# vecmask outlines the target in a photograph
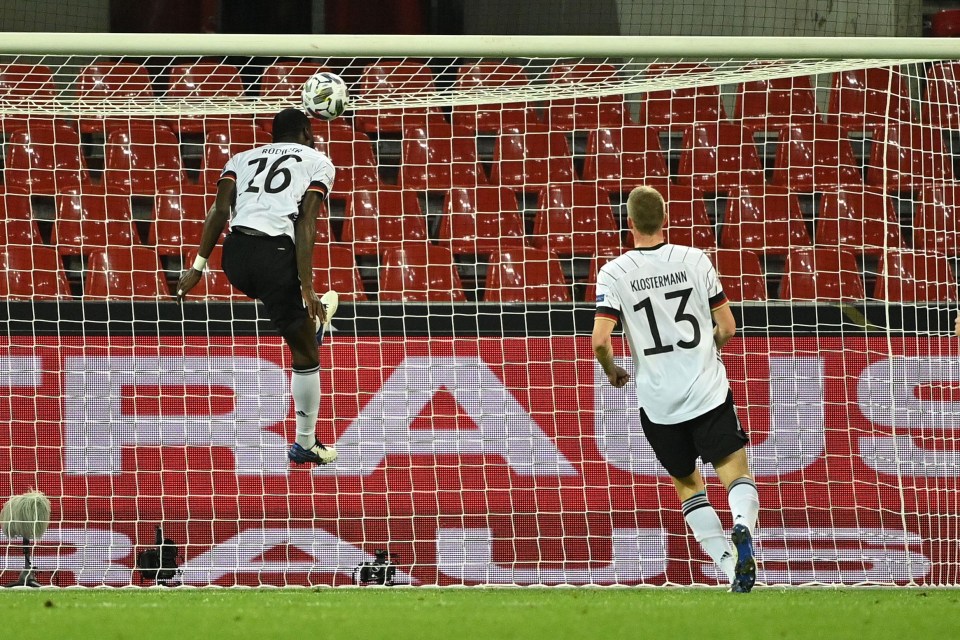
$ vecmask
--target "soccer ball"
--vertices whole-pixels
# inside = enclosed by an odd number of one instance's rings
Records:
[[[302,106],[309,115],[322,120],[329,121],[339,117],[344,111],[348,103],[348,92],[347,87],[343,80],[335,74],[327,72],[320,72],[315,74],[304,83],[302,90]]]

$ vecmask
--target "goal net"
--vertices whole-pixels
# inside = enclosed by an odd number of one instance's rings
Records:
[[[716,585],[720,577],[685,527],[674,488],[642,436],[633,388],[611,389],[593,358],[590,341],[597,269],[629,247],[623,202],[636,185],[657,186],[668,202],[667,240],[709,252],[738,321],[739,333],[722,351],[760,493],[759,582],[770,585],[832,584],[955,585],[958,581],[958,348],[952,333],[957,296],[956,146],[960,129],[959,54],[945,42],[898,40],[576,38],[98,37],[4,34],[0,82],[3,172],[0,297],[0,498],[40,488],[53,503],[53,524],[35,547],[34,564],[46,583],[60,585],[149,585],[136,570],[136,555],[153,546],[156,526],[178,547],[181,582],[193,585],[343,585],[381,549],[393,554],[397,582],[424,585]],[[311,470],[289,467],[285,453],[294,433],[289,354],[259,307],[229,286],[215,250],[202,283],[178,306],[170,290],[192,259],[220,171],[231,154],[268,142],[271,114],[298,103],[301,83],[321,68],[341,75],[351,87],[351,110],[333,123],[314,122],[315,143],[337,166],[336,182],[318,229],[314,277],[318,293],[335,287],[342,297],[332,339],[321,347],[323,398],[317,436],[341,452],[335,465]],[[20,540],[2,540],[0,568],[11,580],[23,565]],[[724,490],[706,468],[710,498],[729,528]],[[613,341],[620,364],[632,367],[619,332]]]

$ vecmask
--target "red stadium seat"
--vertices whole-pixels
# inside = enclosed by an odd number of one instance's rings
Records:
[[[169,100],[204,98],[238,98],[243,95],[244,89],[239,70],[234,65],[202,62],[188,64],[174,65],[169,69],[169,88],[165,97]],[[191,116],[170,121],[172,128],[179,133],[202,133],[210,123],[223,123],[223,118],[210,118]]]
[[[429,127],[412,127],[404,130],[401,151],[401,164],[399,174],[399,184],[401,188],[419,191],[445,191],[455,187],[474,187],[487,184],[486,174],[478,162],[476,136],[467,129],[441,124],[430,124]]]
[[[359,95],[366,99],[374,99],[380,96],[388,96],[395,97],[399,94],[412,94],[435,91],[434,76],[428,67],[418,62],[408,60],[396,61],[383,60],[373,64],[366,66],[361,74]],[[443,122],[442,113],[437,107],[428,108],[382,109],[374,112],[366,111],[358,112],[354,117],[355,124],[359,130],[368,133],[400,133],[407,127],[425,126],[428,121]]]
[[[743,126],[756,131],[768,131],[799,124],[812,125],[817,120],[815,91],[810,76],[799,76],[790,78],[780,78],[768,80],[758,80],[742,83],[738,86],[733,120],[742,122]]]
[[[512,248],[492,253],[488,266],[484,298],[484,302],[509,303],[528,303],[571,302],[571,297],[569,288],[564,278],[560,263],[555,254],[551,252],[532,248]]]
[[[768,187],[764,188],[747,188],[731,193],[728,203],[721,238],[721,247],[727,249],[742,249],[774,255],[787,253],[792,248],[809,247],[811,243],[797,196],[781,188]]]
[[[666,214],[664,226],[665,239],[669,243],[706,249],[716,248],[716,241],[714,227],[707,214],[702,192],[695,188],[679,185],[669,185],[661,192],[666,202]],[[628,238],[628,242],[632,243],[632,239]]]
[[[922,123],[930,125],[936,128],[956,130],[960,129],[960,62],[942,62],[932,64],[927,72],[927,81],[925,87],[924,98],[920,103],[920,119]]]
[[[948,259],[942,255],[916,253],[907,251],[895,250],[889,252],[882,257],[873,293],[874,298],[894,303],[919,303],[957,300],[957,283]]]
[[[865,168],[867,185],[884,189],[889,192],[916,191],[927,185],[933,185],[953,178],[952,155],[946,150],[941,130],[920,125],[892,125],[877,129],[870,156]]]
[[[87,255],[108,247],[129,247],[135,244],[136,237],[132,219],[131,205],[128,197],[120,195],[106,195],[102,193],[64,193],[56,197],[56,218],[50,242],[56,246],[61,255]]]
[[[516,196],[512,190],[501,187],[479,187],[475,189],[455,188],[446,195],[438,233],[440,243],[449,246],[453,254],[486,255],[506,247],[524,245],[524,228]]]
[[[56,250],[51,247],[35,246],[1,246],[0,251],[0,298],[11,299],[70,299],[71,293],[67,279]]]
[[[573,182],[574,170],[573,160],[566,138],[562,133],[550,130],[544,127],[529,128],[524,132],[507,132],[500,135],[495,144],[491,180],[491,184],[509,187],[518,190],[536,192],[549,183]]]
[[[657,133],[653,128],[637,126],[627,126],[623,128],[603,128],[590,132],[587,138],[583,178],[587,182],[596,182],[600,187],[612,192],[628,192],[637,186],[647,184],[652,180],[664,182],[669,179],[669,172]]]
[[[6,160],[4,170],[4,182],[7,193],[51,196],[69,190],[90,189],[93,185],[82,150],[80,135],[73,127],[63,122],[56,121],[52,123],[31,118],[25,128],[16,128],[10,134],[6,146]]]
[[[411,191],[381,189],[377,191],[355,191],[350,195],[342,232],[342,241],[350,246],[357,255],[378,255],[387,248],[399,245],[409,241],[424,241],[428,239],[424,218],[415,193]]]
[[[744,251],[733,249],[722,249],[708,253],[716,268],[721,285],[728,300],[732,302],[753,301],[766,301],[767,297],[766,281],[757,255],[749,251]]]
[[[215,199],[210,195],[188,193],[158,194],[155,203],[154,222],[151,226],[148,243],[155,246],[159,256],[187,256],[198,247],[204,220]]]
[[[713,123],[704,125],[695,125],[685,132],[683,141],[677,180],[679,184],[694,186],[707,193],[723,193],[740,187],[763,184],[765,179],[763,166],[758,154],[752,131],[730,123]]]
[[[347,246],[328,244],[315,246],[313,254],[313,281],[315,290],[320,294],[331,289],[337,291],[341,301],[365,301],[367,298],[360,275],[355,262],[353,251]]]
[[[619,128],[629,121],[622,94],[598,97],[578,97],[570,99],[555,99],[547,103],[547,119],[552,130],[566,131],[579,130],[593,130],[610,127]],[[580,86],[616,82],[616,68],[608,64],[562,63],[551,66],[547,73],[551,84],[568,84]]]
[[[453,262],[453,258],[449,249],[425,243],[409,243],[398,247],[390,248],[384,251],[380,272],[379,300],[383,302],[456,302],[466,301],[460,279]]]
[[[265,99],[284,99],[299,104],[304,83],[315,74],[321,72],[332,72],[331,68],[327,66],[313,63],[287,61],[273,63],[265,69],[260,79],[259,88],[259,95]]]
[[[608,262],[619,257],[620,253],[605,254],[597,255],[591,260],[584,293],[584,302],[593,303],[596,301],[596,286],[597,276],[601,268]]]
[[[222,246],[218,243],[213,249],[208,259],[207,267],[204,271],[203,276],[195,287],[189,292],[188,296],[197,299],[224,300],[247,300],[246,296],[232,286],[222,268]]]
[[[960,215],[957,207],[959,202],[956,185],[943,185],[923,189],[915,206],[913,225],[913,245],[915,250],[950,256],[960,255]]]
[[[76,92],[79,99],[90,102],[127,99],[131,100],[153,98],[154,94],[150,77],[145,68],[139,64],[126,62],[98,61],[83,68],[76,80]],[[106,129],[128,126],[131,118],[82,118],[80,122],[80,132],[85,133],[102,132]]]
[[[185,182],[178,138],[167,128],[159,125],[155,127],[132,127],[127,130],[113,130],[108,133],[106,142],[104,182],[106,189],[111,193],[151,196],[167,191],[179,191]]]
[[[37,64],[10,63],[0,65],[0,100],[12,107],[22,107],[26,113],[29,109],[29,105],[51,100],[55,97],[57,92],[49,66]],[[23,128],[27,126],[28,117],[24,115],[6,115],[0,117],[0,131],[6,133],[15,128]]]
[[[87,269],[84,290],[84,298],[131,299],[153,300],[169,297],[169,292],[156,253],[149,247],[122,247],[112,246],[91,254]]]
[[[777,140],[775,166],[771,178],[771,184],[785,187],[798,192],[830,191],[863,185],[858,163],[854,155],[852,146],[844,130],[835,125],[795,125],[781,129]]]
[[[838,72],[834,74],[832,88],[829,92],[827,122],[838,125],[845,129],[864,130],[893,123],[909,123],[913,121],[906,75],[900,72],[898,68],[883,68],[857,69]]]
[[[817,245],[838,247],[853,252],[873,255],[882,253],[885,248],[899,249],[901,245],[899,219],[893,207],[892,200],[880,191],[859,189],[827,193],[823,195],[817,219],[815,237]]]
[[[960,36],[960,9],[942,9],[930,15],[930,36],[935,37],[955,37]]]
[[[337,198],[342,194],[347,198],[354,190],[376,190],[379,186],[378,165],[373,146],[367,135],[356,131],[348,125],[338,122],[325,123],[315,122],[313,128],[316,149],[326,154],[334,161],[336,168],[335,182],[332,197]]]
[[[727,119],[720,95],[719,85],[713,84],[708,86],[650,91],[646,93],[644,104],[644,121],[647,125],[662,129],[677,128],[696,123],[708,123]],[[680,62],[669,64],[659,63],[650,65],[646,72],[649,77],[702,74],[712,69],[708,66],[697,63]]]
[[[621,234],[606,192],[592,185],[576,184],[549,185],[541,191],[531,239],[533,246],[551,251],[561,256],[581,255],[595,255],[599,253],[616,252],[622,246]]]
[[[779,298],[787,300],[861,300],[865,298],[864,286],[856,259],[851,252],[830,248],[794,248],[789,252],[780,285]]]
[[[497,134],[509,129],[521,131],[540,122],[535,109],[528,103],[507,103],[492,105],[456,105],[452,107],[451,119],[454,126],[462,126],[475,133],[490,134]],[[521,87],[530,85],[523,66],[496,61],[484,60],[459,67],[454,88],[458,91],[475,91],[508,87]]]
[[[29,246],[43,243],[37,225],[33,220],[30,197],[25,195],[3,194],[0,198],[0,247],[15,246]]]
[[[231,119],[228,124],[210,125],[205,136],[204,147],[204,163],[203,176],[204,188],[209,192],[215,193],[220,175],[228,160],[237,153],[268,144],[272,141],[272,135],[257,127],[253,119]]]

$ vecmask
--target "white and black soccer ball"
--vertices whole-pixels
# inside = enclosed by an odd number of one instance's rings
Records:
[[[326,121],[330,121],[340,116],[347,107],[349,98],[347,86],[343,80],[337,75],[329,72],[317,72],[304,83],[302,90],[302,106],[310,116]]]

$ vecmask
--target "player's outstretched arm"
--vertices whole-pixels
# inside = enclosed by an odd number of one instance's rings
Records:
[[[295,238],[297,267],[301,285],[301,293],[310,319],[320,318],[321,322],[325,321],[323,307],[313,287],[312,270],[312,263],[316,232],[316,223],[321,203],[325,197],[321,191],[308,190],[304,196],[300,206],[301,210],[295,224]]]
[[[236,183],[231,179],[221,179],[218,183],[218,189],[216,199],[205,219],[196,259],[193,266],[183,274],[177,286],[177,301],[181,302],[185,296],[199,281],[206,263],[230,216],[230,211],[236,196]]]
[[[736,334],[736,322],[729,305],[725,303],[721,306],[712,310],[712,315],[715,323],[714,332],[714,340],[717,347],[721,348]]]
[[[624,369],[616,365],[614,361],[611,340],[611,335],[616,325],[616,321],[606,317],[596,317],[592,337],[593,349],[597,360],[606,374],[611,385],[616,388],[620,388],[626,385],[630,378],[629,373]]]

